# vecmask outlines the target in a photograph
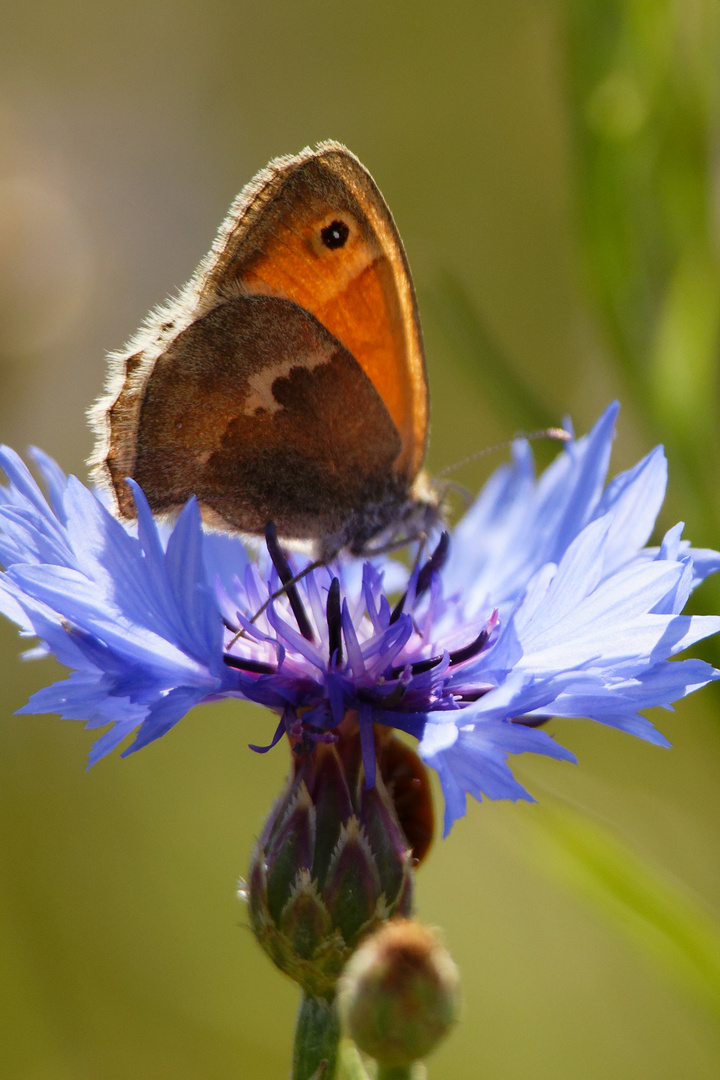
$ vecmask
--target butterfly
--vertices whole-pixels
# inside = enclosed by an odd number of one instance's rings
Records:
[[[379,550],[423,536],[439,518],[438,497],[422,470],[428,430],[428,385],[415,292],[404,248],[390,211],[369,172],[342,144],[329,141],[272,161],[238,195],[209,252],[177,299],[152,312],[124,351],[111,356],[107,389],[90,414],[98,438],[91,463],[95,478],[113,492],[120,517],[133,518],[136,511],[128,477],[139,483],[154,513],[173,515],[195,494],[208,526],[261,535],[270,522],[286,540],[308,541],[323,562],[345,549],[356,555]]]

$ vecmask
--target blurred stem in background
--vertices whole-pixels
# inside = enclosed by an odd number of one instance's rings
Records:
[[[528,823],[529,841],[525,845],[541,872],[557,877],[606,915],[622,934],[629,937],[676,985],[681,986],[720,1023],[720,927],[691,895],[642,859],[606,827],[545,795],[542,814],[535,815]]]
[[[646,427],[647,438],[667,443],[675,488],[693,540],[716,547],[720,533],[720,453],[718,368],[720,351],[720,3],[699,0],[568,0],[564,7],[566,92],[582,290],[607,358],[614,368],[626,400]],[[525,846],[529,858],[540,856],[540,863],[627,931],[641,950],[657,961],[676,984],[690,989],[719,1019],[720,929],[691,896],[675,888],[620,840],[563,805],[537,819]],[[445,273],[428,302],[449,346],[509,423],[527,428],[557,423],[550,406],[522,376],[520,368],[495,340],[460,280]],[[717,610],[718,586],[711,584],[699,602],[708,610]]]
[[[720,262],[718,252],[718,102],[720,95],[720,5],[696,0],[575,0],[567,5],[567,99],[574,155],[576,204],[579,217],[584,284],[608,352],[654,437],[665,439],[681,479],[689,516],[705,540],[720,532],[720,513],[715,480],[720,461],[717,370],[720,345]]]
[[[566,97],[583,292],[605,352],[623,387],[622,397],[646,423],[648,436],[667,443],[677,483],[696,541],[712,543],[720,533],[720,501],[716,496],[720,457],[718,425],[718,362],[720,355],[720,155],[718,122],[720,95],[720,5],[702,0],[573,0],[566,4],[564,26]],[[514,424],[532,428],[558,422],[550,406],[520,374],[520,368],[494,339],[460,281],[445,274],[428,302],[450,346],[495,405]]]

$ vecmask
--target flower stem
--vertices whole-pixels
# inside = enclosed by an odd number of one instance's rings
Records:
[[[323,1080],[333,1080],[336,1074],[337,1053],[340,1036],[340,1023],[336,1001],[303,994],[297,1019],[291,1080],[311,1080],[316,1075]]]

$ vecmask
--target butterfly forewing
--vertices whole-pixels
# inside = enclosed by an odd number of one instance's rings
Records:
[[[155,511],[174,511],[195,493],[209,521],[249,532],[260,532],[270,519],[286,537],[329,539],[330,548],[352,542],[355,550],[401,515],[424,455],[427,425],[427,392],[423,353],[413,288],[402,244],[387,206],[366,169],[340,144],[329,143],[271,163],[238,197],[210,253],[176,303],[152,316],[125,356],[117,357],[109,393],[96,409],[98,474],[111,480],[121,512],[131,516],[134,506],[124,477],[137,479]]]

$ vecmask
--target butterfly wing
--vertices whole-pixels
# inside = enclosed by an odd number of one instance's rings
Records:
[[[351,153],[337,143],[324,143],[314,150],[272,162],[237,198],[211,251],[176,303],[152,316],[127,353],[117,358],[109,392],[96,408],[98,475],[111,480],[122,512],[131,516],[134,504],[123,478],[133,476],[142,486],[154,510],[176,509],[194,492],[211,520],[251,532],[260,531],[271,518],[286,536],[317,537],[355,528],[378,531],[406,497],[423,459],[427,428],[427,385],[415,296],[402,244],[388,208],[369,174]]]

